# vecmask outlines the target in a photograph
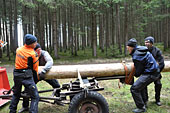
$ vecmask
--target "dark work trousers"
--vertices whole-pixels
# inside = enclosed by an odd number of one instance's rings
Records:
[[[36,85],[33,79],[33,77],[25,78],[18,78],[14,76],[14,84],[13,95],[10,106],[9,105],[10,113],[16,113],[17,107],[17,105],[19,101],[21,94],[22,85],[24,85],[24,86],[29,92],[29,94],[31,98],[31,104],[29,113],[36,113],[38,112],[38,108],[39,96]]]
[[[60,84],[59,84],[58,80],[54,79],[49,79],[51,80],[45,80],[46,82],[50,84],[53,88],[60,88]]]
[[[60,84],[59,84],[58,80],[54,79],[49,79],[51,80],[45,80],[46,82],[50,84],[53,88],[60,88]],[[23,98],[23,107],[26,108],[29,106],[29,98]],[[26,88],[24,92],[27,92]],[[58,93],[60,92],[55,92]]]
[[[132,96],[134,100],[137,107],[137,108],[141,108],[139,109],[143,108],[144,104],[145,105],[144,101],[144,97],[143,96],[144,92],[146,92],[146,87],[151,83],[157,79],[158,78],[151,76],[153,75],[148,74],[144,74],[140,76],[133,85],[132,84],[130,91],[131,89]]]
[[[162,86],[161,82],[161,78],[157,79],[155,82],[154,80],[155,88],[155,98],[156,102],[160,102],[160,95]],[[148,91],[146,86],[146,89],[144,93],[143,94],[144,99],[143,97],[145,103],[146,102],[147,102],[149,97],[148,96]]]

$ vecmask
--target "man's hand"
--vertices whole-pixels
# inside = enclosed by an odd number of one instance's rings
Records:
[[[44,80],[45,76],[45,73],[44,72],[40,72],[39,74],[39,78],[40,80]]]

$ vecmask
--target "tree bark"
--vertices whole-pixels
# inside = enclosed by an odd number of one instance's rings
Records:
[[[125,14],[124,21],[124,38],[123,36],[124,42],[124,53],[126,57],[127,54],[126,43],[128,39],[128,4],[125,0],[124,7],[125,5],[125,12],[124,16]]]
[[[127,67],[127,71],[125,71],[125,68],[123,64],[121,63],[102,64],[93,64],[75,65],[65,65],[53,66],[49,72],[45,74],[45,79],[59,79],[74,78],[78,78],[78,71],[82,77],[95,77],[116,76],[120,75],[125,76],[127,72],[128,75],[132,70],[134,66],[132,65],[135,65],[131,62],[128,63],[126,63],[125,66]],[[163,72],[170,72],[170,61],[165,61],[165,66],[163,70]],[[39,66],[39,71],[40,73],[43,67],[44,66]]]
[[[6,39],[7,44],[8,42],[7,47],[7,52],[8,60],[10,61],[11,60],[10,56],[9,43],[8,29],[7,23],[7,19],[6,8],[6,4],[5,0],[3,0],[4,12],[5,21],[4,19],[5,24],[5,27]]]
[[[14,43],[12,43],[16,40],[14,40],[13,31],[13,16],[12,9],[13,11],[12,7],[13,9],[13,4],[12,0],[10,0],[10,9],[9,20],[10,28],[9,26],[10,32],[10,49],[13,54],[14,54],[15,50],[14,47]],[[1,25],[1,24],[0,23],[0,25]]]
[[[92,56],[97,57],[97,32],[96,19],[96,15],[93,11],[91,14],[92,18],[92,31],[91,29],[92,33]]]
[[[105,42],[106,50],[106,57],[108,53],[109,43],[109,13],[108,15],[109,10],[107,8],[106,11],[106,19],[105,23],[106,27],[106,44]]]
[[[102,14],[100,15],[99,16],[99,46],[101,50],[102,53],[104,53],[104,30],[103,23],[104,19],[103,21],[104,17],[103,19],[104,15]]]
[[[120,31],[120,7],[119,3],[116,4],[116,8],[117,22],[117,37],[119,49],[120,54],[122,54],[122,49],[121,44],[122,40],[121,42]]]
[[[57,14],[56,9],[54,9],[52,13],[53,14],[52,19],[53,17],[53,25],[52,23],[53,27],[52,25],[53,29],[53,34],[54,48],[54,54],[55,58],[59,58],[58,53],[58,47],[57,43],[58,45],[57,38],[57,16],[56,12]]]
[[[15,42],[14,44],[15,46],[14,47],[15,51],[18,47],[18,30],[17,23],[18,25],[17,18],[18,18],[17,15],[18,11],[17,13],[17,5],[18,7],[17,3],[18,5],[17,0],[15,0],[15,4],[14,2],[15,6],[14,13],[14,38]]]
[[[63,41],[63,47],[65,54],[67,50],[67,37],[66,24],[66,9],[63,5],[63,9],[62,7],[63,11],[62,16],[62,27]]]
[[[49,44],[50,52],[51,54],[53,49],[52,48],[52,35],[51,37],[52,30],[51,32],[52,27],[52,23],[51,20],[52,22],[51,15],[51,11],[52,10],[48,9],[48,15],[49,19],[48,17],[49,29]]]
[[[27,34],[28,33],[27,30],[26,17],[26,6],[23,5],[22,8],[22,21],[23,31],[23,35]],[[24,38],[23,41],[24,43]],[[15,8],[16,10],[16,7]]]

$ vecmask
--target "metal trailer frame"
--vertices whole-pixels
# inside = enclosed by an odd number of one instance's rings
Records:
[[[107,80],[116,79],[120,79],[124,81],[125,77],[126,76],[115,75],[111,77],[98,77],[86,78],[88,77],[82,78],[79,72],[78,70],[78,77],[74,82],[70,81],[69,83],[62,84],[62,86],[61,88],[57,88],[46,90],[39,91],[39,93],[53,92],[52,93],[52,95],[47,97],[41,96],[39,101],[42,102],[53,104],[57,104],[58,102],[62,104],[70,104],[74,96],[79,94],[83,92],[84,97],[82,98],[88,98],[87,96],[89,92],[93,91],[94,92],[101,91],[105,89],[101,87],[100,87],[98,83],[98,81]],[[100,105],[95,105],[94,106],[93,101],[90,105],[88,101],[88,105],[87,103],[81,106],[79,106],[83,109],[83,113],[85,111],[94,111],[89,113],[95,113],[97,112],[94,110],[98,109],[97,111],[101,111],[102,107],[101,109],[96,108],[98,107],[95,107]],[[8,90],[10,91],[4,91],[3,94],[5,95],[0,95],[0,98],[5,99],[11,99],[12,95],[12,90]],[[24,100],[21,98],[27,97],[31,97],[26,93],[23,92],[22,91],[20,100]],[[56,97],[56,95],[55,97],[56,91],[60,91],[60,96]],[[70,97],[70,99],[69,101],[67,97]],[[80,113],[78,110],[77,113]],[[73,108],[69,108],[69,110],[71,109]],[[98,112],[101,113],[103,112]],[[71,113],[70,111],[69,113]],[[64,91],[65,90],[67,91]]]

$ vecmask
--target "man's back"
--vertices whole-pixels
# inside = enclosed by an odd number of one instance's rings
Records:
[[[29,68],[32,69],[32,68],[36,70],[37,72],[38,70],[38,57],[33,49],[25,46],[18,48],[16,52],[16,58],[15,65],[15,69],[25,69]]]

